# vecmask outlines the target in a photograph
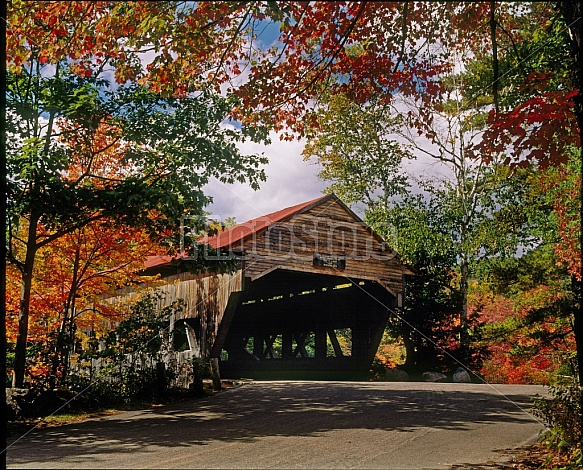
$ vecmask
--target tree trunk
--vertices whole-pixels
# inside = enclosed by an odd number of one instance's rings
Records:
[[[411,372],[416,371],[417,367],[417,356],[415,348],[415,343],[411,338],[412,328],[408,325],[404,324],[400,333],[402,338],[406,353],[406,358],[404,366],[403,364],[403,369]]]
[[[21,294],[19,310],[18,333],[15,351],[14,370],[12,386],[18,388],[22,388],[24,384],[24,380],[26,361],[27,342],[32,282],[35,258],[37,249],[36,242],[36,229],[37,221],[36,217],[31,217],[28,233],[25,262],[22,271],[22,279]]]
[[[556,3],[564,18],[569,31],[571,45],[571,54],[575,61],[575,66],[572,71],[572,75],[575,86],[580,92],[574,97],[576,117],[579,129],[580,141],[580,146],[579,150],[582,164],[582,176],[583,174],[583,157],[581,154],[581,129],[583,129],[583,58],[581,55],[581,35],[583,28],[583,22],[581,19],[581,6],[579,2],[564,1]],[[583,290],[581,280],[574,279],[574,282],[576,287],[577,301],[574,311],[574,330],[578,362],[579,382],[580,388],[583,384]],[[580,211],[580,222],[581,226],[579,243],[580,249],[583,245],[583,204],[581,204]],[[583,176],[580,185],[580,196],[583,195]],[[583,392],[581,398],[580,409],[583,410]],[[583,430],[583,413],[580,417],[581,427]],[[581,250],[582,257],[580,261],[583,267],[583,250]],[[579,438],[583,443],[583,432]]]
[[[460,269],[461,273],[460,280],[461,308],[460,317],[460,360],[465,366],[469,366],[469,341],[470,343],[468,328],[468,286],[469,268],[467,259],[464,254],[462,257]]]
[[[52,362],[52,371],[49,383],[51,388],[64,384],[68,373],[69,353],[72,348],[73,334],[74,327],[72,314],[65,313],[58,332],[57,335]],[[59,370],[61,374],[60,380],[58,380]],[[67,308],[65,312],[69,311]]]
[[[75,307],[73,307],[71,312],[70,312],[63,338],[64,342],[61,354],[62,369],[61,370],[61,384],[66,384],[68,378],[71,354],[74,352],[75,346],[75,342],[76,328],[74,312]]]

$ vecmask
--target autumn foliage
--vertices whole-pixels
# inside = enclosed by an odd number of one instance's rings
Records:
[[[484,339],[488,344],[488,358],[484,363],[480,372],[486,381],[496,383],[533,384],[548,384],[555,374],[568,374],[572,373],[568,366],[574,351],[574,338],[571,326],[566,318],[566,314],[561,308],[568,293],[544,284],[524,292],[514,298],[482,290],[476,286],[471,299],[471,306],[477,315],[484,331]]]
[[[105,301],[107,294],[135,282],[142,283],[148,279],[138,277],[137,273],[142,269],[144,260],[158,249],[142,230],[121,226],[111,221],[100,220],[66,235],[40,249],[33,278],[28,342],[31,353],[27,371],[33,381],[43,383],[50,379],[61,380],[66,371],[69,355],[85,343],[88,335],[101,335],[121,320],[122,313]],[[7,271],[7,317],[8,343],[15,343],[17,334],[17,323],[20,295],[21,274],[12,264]]]
[[[38,114],[27,129],[39,129],[48,115],[47,135],[24,135],[21,148],[12,142],[10,216],[9,314],[14,321],[19,304],[21,320],[30,312],[30,345],[51,344],[52,372],[65,363],[68,351],[51,332],[62,331],[72,349],[74,332],[115,318],[99,301],[99,295],[128,282],[151,246],[145,230],[162,238],[171,235],[170,222],[193,208],[197,213],[208,200],[201,189],[212,175],[225,182],[248,181],[255,189],[264,176],[258,167],[262,160],[233,151],[233,142],[249,138],[266,141],[263,123],[289,139],[322,130],[315,113],[326,104],[322,96],[343,96],[357,104],[374,103],[382,109],[392,106],[396,97],[411,99],[417,107],[417,113],[402,113],[403,124],[437,144],[427,127],[434,123],[436,106],[448,110],[451,77],[461,69],[465,74],[462,112],[475,107],[480,137],[463,151],[485,165],[504,154],[504,163],[513,167],[539,163],[539,168],[557,166],[541,180],[540,192],[555,195],[550,205],[557,225],[552,243],[557,263],[581,280],[579,232],[580,177],[566,167],[569,146],[581,146],[573,105],[579,93],[568,72],[573,60],[566,52],[567,30],[558,12],[547,3],[495,2],[261,2],[35,1],[13,0],[8,10],[7,49],[12,109]],[[542,380],[537,372],[558,366],[549,359],[554,350],[566,353],[572,348],[564,306],[570,298],[555,284],[540,282],[519,292],[534,303],[524,304],[513,294],[475,290],[470,314],[502,335],[493,341],[486,375],[505,370],[499,380],[514,381]],[[441,331],[437,345],[455,353],[456,313],[446,298],[447,319],[427,326]],[[188,135],[195,111],[184,99],[222,93],[232,95],[229,99],[201,98],[200,127]],[[227,116],[243,126],[242,136],[219,126]],[[19,281],[30,288],[30,309],[23,301]],[[14,323],[9,324],[10,339],[15,339]],[[170,114],[184,104],[176,120]],[[530,321],[544,311],[544,321]],[[455,62],[460,56],[470,58],[462,64]],[[37,90],[25,87],[38,82]],[[448,289],[439,285],[439,296]]]
[[[571,275],[581,282],[581,248],[580,243],[581,221],[581,180],[580,159],[575,155],[576,150],[572,149],[567,155],[565,164],[550,169],[539,176],[538,183],[552,208],[553,219],[556,226],[556,235],[553,241],[557,264],[565,267]]]
[[[34,286],[38,281],[39,264],[69,245],[82,265],[84,255],[93,251],[83,245],[96,242],[98,251],[107,240],[94,238],[101,232],[110,232],[111,242],[125,240],[135,253],[110,258],[111,265],[98,264],[94,269],[108,271],[111,278],[118,266],[132,265],[146,233],[151,240],[164,241],[169,248],[176,247],[176,227],[181,216],[187,214],[200,215],[209,198],[201,190],[212,175],[222,182],[247,181],[255,188],[265,175],[258,165],[266,162],[258,155],[242,155],[233,142],[240,141],[265,141],[267,134],[260,128],[225,128],[222,124],[237,100],[212,94],[207,87],[198,93],[195,82],[185,82],[187,92],[163,92],[151,82],[145,87],[143,64],[140,59],[150,46],[159,52],[166,45],[165,19],[175,18],[175,3],[61,2],[15,2],[10,3],[7,37],[7,107],[11,118],[7,125],[8,211],[9,228],[8,259],[22,275],[14,365],[14,386],[23,386],[30,314],[36,315]],[[84,274],[95,280],[90,269],[79,273],[75,265],[71,275],[71,287],[61,287],[70,297],[61,313],[57,342],[66,341],[70,350],[74,331],[73,312],[77,311],[77,284]],[[66,364],[68,351],[60,344],[56,348],[64,357],[54,361]],[[91,282],[85,278],[83,288],[89,289]],[[52,300],[53,310],[62,301]]]

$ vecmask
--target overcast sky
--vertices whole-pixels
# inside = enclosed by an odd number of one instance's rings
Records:
[[[262,183],[259,190],[255,191],[247,184],[238,184],[229,185],[213,180],[204,187],[205,194],[213,197],[214,202],[205,209],[221,220],[230,217],[235,217],[236,222],[240,223],[294,205],[317,198],[322,195],[329,182],[322,181],[317,177],[320,167],[312,161],[305,162],[301,155],[304,145],[304,141],[281,141],[276,133],[271,133],[272,144],[268,145],[249,143],[238,145],[243,154],[262,153],[269,158],[269,164],[265,166],[267,181]],[[418,154],[417,160],[403,162],[403,170],[411,176],[424,178],[441,176],[445,178],[446,171],[445,167]],[[364,206],[355,206],[351,207],[359,216],[363,216]]]
[[[268,146],[252,143],[247,143],[239,146],[243,154],[262,153],[269,158],[269,164],[264,167],[267,175],[267,181],[262,183],[260,190],[254,191],[246,184],[227,185],[215,180],[205,186],[205,193],[213,197],[214,202],[205,209],[224,220],[227,217],[235,217],[238,223],[316,198],[322,195],[326,184],[317,177],[319,170],[318,166],[311,162],[304,162],[301,153],[304,145],[303,141],[280,141],[278,136],[272,132],[271,137],[272,143]]]

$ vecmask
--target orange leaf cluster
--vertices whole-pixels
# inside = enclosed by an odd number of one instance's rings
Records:
[[[45,374],[48,350],[42,353],[48,346],[53,345],[59,329],[63,327],[63,322],[70,322],[75,325],[78,340],[82,340],[89,333],[99,335],[107,331],[122,318],[123,312],[113,305],[106,302],[105,298],[119,288],[145,281],[136,274],[142,269],[146,257],[156,252],[157,248],[143,231],[128,227],[119,226],[112,221],[101,220],[60,238],[40,249],[38,253],[33,278],[28,337],[29,345],[36,349],[35,345],[42,346],[41,351],[30,359],[28,370],[32,377]],[[9,343],[16,341],[20,295],[21,275],[14,265],[9,265],[7,272],[7,339]]]
[[[551,315],[541,322],[527,321],[527,317],[534,311],[551,307],[563,298],[564,292],[557,286],[541,285],[518,295],[513,299],[490,291],[484,286],[474,290],[470,298],[470,311],[480,325],[506,325],[497,339],[490,339],[488,345],[488,358],[484,363],[480,372],[488,382],[516,384],[548,384],[552,373],[558,370],[563,364],[564,358],[574,351],[574,339],[569,323]]]

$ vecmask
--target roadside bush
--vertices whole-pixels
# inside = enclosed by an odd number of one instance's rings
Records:
[[[374,359],[369,371],[369,381],[385,381],[386,373],[389,368],[385,362],[377,355]]]
[[[581,413],[581,388],[576,382],[569,385],[559,385],[549,387],[550,398],[542,398],[534,401],[533,414],[542,419],[549,428],[543,435],[543,442],[550,452],[545,466],[547,468],[559,468],[567,470],[583,469],[583,456],[581,448],[581,423],[580,419]]]
[[[157,367],[169,345],[168,324],[170,316],[179,314],[184,305],[181,300],[159,309],[157,303],[164,297],[159,293],[147,293],[130,306],[128,314],[117,326],[101,339],[101,348],[94,347],[85,352],[81,358],[91,366],[91,359],[98,359],[99,366],[84,377],[80,375],[71,380],[80,391],[93,402],[103,406],[120,403],[128,403],[134,400],[163,400],[169,382],[173,377],[173,371]]]

